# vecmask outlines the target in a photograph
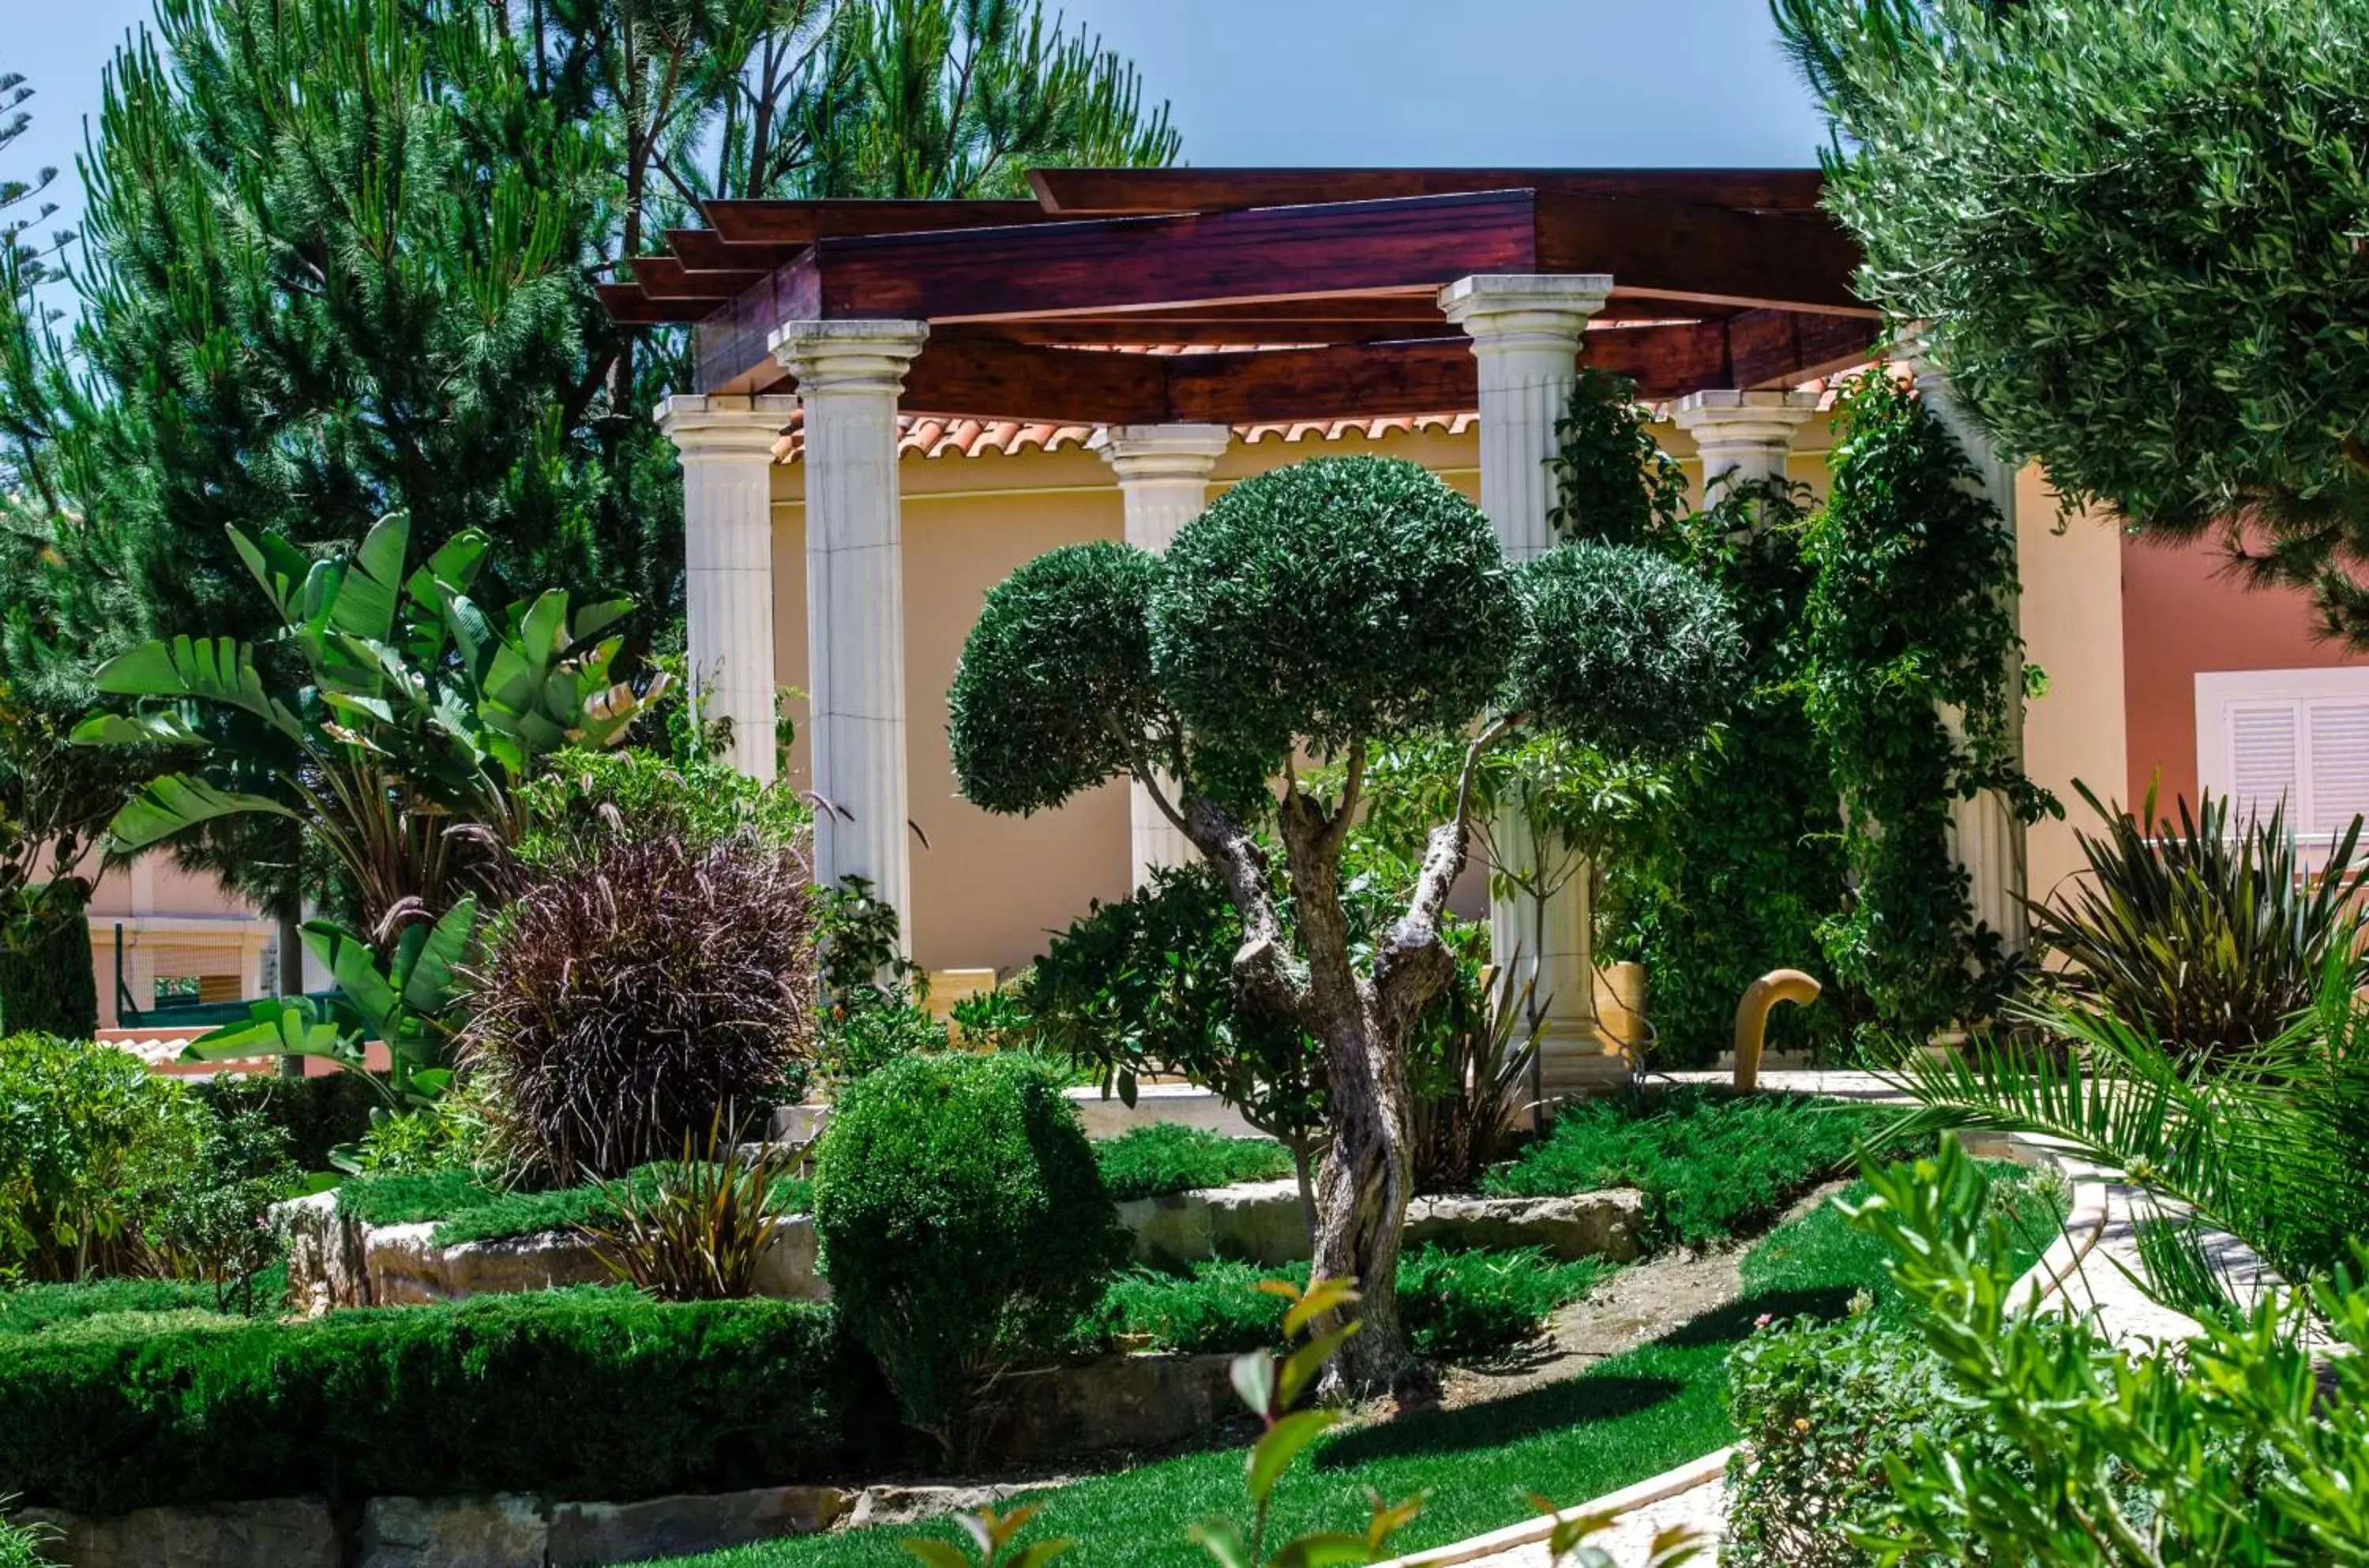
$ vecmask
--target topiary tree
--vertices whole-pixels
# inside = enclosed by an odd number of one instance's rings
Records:
[[[1457,968],[1439,930],[1444,903],[1466,859],[1473,769],[1496,743],[1521,730],[1566,733],[1608,749],[1654,749],[1692,738],[1707,726],[1740,654],[1734,621],[1717,592],[1664,561],[1621,546],[1571,546],[1510,568],[1481,509],[1415,464],[1364,457],[1315,460],[1245,480],[1180,532],[1164,559],[1114,543],[1065,547],[1024,566],[989,596],[949,692],[952,753],[965,796],[990,811],[1029,814],[1115,776],[1133,775],[1214,865],[1242,923],[1231,973],[1247,1003],[1298,1021],[1322,1049],[1332,1136],[1317,1181],[1316,1277],[1361,1282],[1363,1327],[1327,1376],[1337,1392],[1384,1389],[1410,1368],[1393,1282],[1411,1182],[1406,1051],[1419,1016]],[[1341,853],[1362,808],[1365,764],[1373,749],[1415,737],[1471,733],[1455,807],[1432,830],[1405,909],[1379,942],[1366,943],[1342,903]],[[1339,789],[1318,792],[1302,774],[1310,756],[1342,767]]]
[[[2139,527],[2181,538],[2216,531],[2269,578],[2313,588],[2331,629],[2369,643],[2369,366],[2360,232],[2369,196],[2369,5],[2361,0],[1773,0],[1780,29],[1840,133],[1826,163],[1825,200],[1863,248],[1860,290],[1897,317],[1927,324],[1937,362],[2004,452],[2038,458],[2069,503],[2110,505]]]

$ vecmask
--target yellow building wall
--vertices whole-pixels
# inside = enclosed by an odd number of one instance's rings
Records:
[[[2120,529],[2110,520],[2081,513],[2066,514],[2036,464],[2018,475],[2017,510],[2020,618],[2027,659],[2044,672],[2047,690],[2025,706],[2025,771],[2034,783],[2054,793],[2066,810],[2065,819],[2044,819],[2027,830],[2027,896],[2040,900],[2082,865],[2074,830],[2097,825],[2072,786],[2077,779],[2111,801],[2126,778],[2128,749]]]

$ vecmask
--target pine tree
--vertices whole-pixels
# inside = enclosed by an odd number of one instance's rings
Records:
[[[1087,38],[1047,27],[1036,0],[166,0],[155,27],[117,54],[93,142],[79,318],[69,349],[36,322],[0,350],[0,435],[21,475],[0,506],[10,539],[17,661],[56,665],[65,684],[132,642],[179,634],[266,639],[270,612],[229,546],[227,527],[279,533],[320,555],[351,544],[384,512],[406,509],[435,538],[475,526],[497,542],[483,587],[490,605],[544,586],[636,599],[642,644],[659,642],[681,612],[680,470],[648,412],[688,372],[689,331],[618,325],[593,290],[711,195],[1010,194],[1027,161],[1169,161],[1177,148],[1163,109],[1144,113],[1135,72]],[[291,921],[308,881],[295,841],[223,827],[175,849]]]

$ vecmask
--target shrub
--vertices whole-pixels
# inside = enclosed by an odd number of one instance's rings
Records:
[[[1557,1196],[1618,1186],[1634,1186],[1644,1195],[1648,1221],[1663,1241],[1700,1247],[1772,1219],[1811,1186],[1848,1168],[1858,1144],[1897,1117],[1898,1114],[1773,1093],[1741,1097],[1683,1087],[1565,1105],[1559,1113],[1550,1135],[1514,1161],[1486,1173],[1483,1189],[1495,1196]]]
[[[386,1104],[384,1093],[360,1073],[341,1072],[299,1078],[223,1072],[188,1083],[190,1093],[219,1115],[229,1115],[253,1107],[289,1136],[291,1159],[305,1173],[331,1170],[333,1150],[361,1142],[372,1128],[372,1111]]]
[[[89,1037],[97,1028],[98,1013],[94,964],[86,910],[90,888],[77,878],[24,887],[0,906],[0,1033],[45,1033],[78,1038]]]
[[[41,1036],[0,1037],[0,1276],[21,1275],[37,1279],[67,1279],[139,1265],[148,1258],[147,1225],[159,1200],[195,1174],[198,1148],[210,1118],[177,1082],[153,1075],[138,1058],[121,1050]]]
[[[1453,1251],[1428,1244],[1401,1257],[1398,1274],[1400,1301],[1411,1344],[1421,1356],[1446,1361],[1469,1361],[1500,1354],[1529,1338],[1548,1314],[1586,1294],[1610,1267],[1593,1258],[1559,1263],[1537,1249]],[[1196,1265],[1183,1276],[1135,1269],[1112,1280],[1083,1329],[1096,1342],[1116,1336],[1140,1338],[1155,1348],[1184,1353],[1252,1350],[1274,1344],[1281,1337],[1286,1301],[1259,1285],[1276,1276],[1305,1286],[1310,1270],[1304,1263],[1277,1269],[1223,1260]]]
[[[2031,910],[2034,943],[2070,964],[2049,981],[2128,1022],[2145,1024],[2177,1051],[2208,1059],[2239,1053],[2274,1038],[2315,1001],[2331,954],[2347,966],[2354,986],[2369,979],[2360,896],[2369,869],[2353,859],[2363,825],[2357,818],[2323,866],[2307,872],[2281,804],[2267,818],[2231,823],[2228,800],[2203,794],[2194,809],[2179,801],[2177,820],[2159,816],[2152,786],[2136,814],[2107,806],[2084,785],[2076,786],[2107,824],[2102,835],[2076,831],[2089,875]]]
[[[423,1175],[362,1176],[349,1179],[338,1188],[339,1214],[368,1225],[382,1226],[438,1221],[432,1239],[438,1245],[522,1236],[613,1219],[618,1213],[611,1194],[628,1189],[643,1198],[656,1195],[660,1173],[671,1168],[669,1162],[639,1168],[619,1183],[586,1185],[541,1193],[509,1191],[484,1185],[467,1171],[442,1171]],[[804,1213],[811,1207],[811,1185],[800,1177],[776,1176],[770,1185],[772,1212]]]
[[[678,1150],[686,1133],[706,1128],[720,1106],[760,1107],[786,1093],[812,1047],[814,909],[797,864],[781,849],[743,831],[701,849],[670,834],[602,845],[586,864],[532,880],[504,914],[478,975],[475,1015],[464,1036],[464,1062],[483,1076],[490,1133],[498,1150],[520,1170],[567,1185],[586,1174],[612,1176]]]
[[[364,1174],[425,1174],[446,1170],[468,1170],[473,1164],[481,1142],[482,1123],[449,1106],[454,1095],[434,1104],[376,1118],[349,1153],[351,1169]]]
[[[2251,1308],[2205,1312],[2195,1337],[2151,1355],[2126,1355],[2085,1318],[2009,1305],[2019,1263],[2006,1225],[1982,1210],[1977,1173],[1952,1139],[1936,1160],[1871,1174],[1871,1197],[1852,1218],[1890,1253],[1892,1280],[1916,1310],[1915,1323],[1949,1374],[1954,1400],[1990,1438],[1970,1442],[1919,1432],[1886,1474],[1891,1495],[1860,1509],[1853,1522],[1883,1543],[1884,1562],[2019,1563],[2338,1563],[2369,1561],[2369,1510],[2360,1484],[2369,1467],[2369,1299],[2361,1283],[2369,1253],[2356,1248],[2351,1266],[2304,1289],[2266,1291]]]
[[[1243,1002],[1231,974],[1232,956],[1242,941],[1242,922],[1210,865],[1199,863],[1155,871],[1150,883],[1123,900],[1098,903],[1059,933],[1015,988],[1030,1045],[1093,1071],[1107,1092],[1131,1097],[1138,1078],[1154,1073],[1180,1074],[1207,1087],[1241,1112],[1248,1123],[1309,1159],[1321,1142],[1324,1114],[1321,1056],[1311,1037],[1294,1021]]]
[[[339,1505],[374,1494],[447,1495],[522,1492],[573,1498],[629,1498],[685,1490],[728,1490],[874,1471],[898,1457],[876,1370],[843,1339],[830,1309],[789,1302],[658,1303],[618,1290],[578,1290],[488,1299],[452,1308],[360,1309],[302,1323],[197,1327],[115,1337],[40,1336],[13,1341],[0,1359],[0,1471],[32,1504],[100,1515],[160,1505],[318,1493]]]
[[[212,1288],[217,1309],[236,1301],[243,1311],[253,1310],[257,1277],[284,1256],[285,1238],[271,1218],[271,1206],[286,1195],[299,1173],[288,1156],[288,1136],[254,1108],[210,1117],[197,1146],[191,1174],[164,1192],[154,1217],[154,1246],[166,1268],[177,1276],[202,1280]]]
[[[1126,1250],[1089,1143],[1059,1088],[1033,1065],[1002,1057],[907,1057],[848,1088],[818,1149],[814,1211],[825,1275],[852,1330],[877,1356],[908,1422],[952,1452],[969,1446],[979,1400],[1001,1372],[1047,1356]]]
[[[1763,1329],[1730,1353],[1730,1414],[1745,1448],[1729,1465],[1726,1529],[1720,1560],[1741,1568],[1860,1568],[1877,1560],[1845,1536],[1845,1525],[1863,1521],[1891,1494],[1886,1464],[1908,1457],[1919,1432],[1954,1451],[1998,1453],[2004,1447],[1954,1395],[1947,1368],[1915,1331],[1860,1311],[1837,1322],[1805,1317]]]
[[[1510,976],[1486,960],[1486,928],[1459,926],[1444,933],[1456,956],[1457,975],[1428,1008],[1410,1052],[1408,1093],[1411,1103],[1412,1160],[1418,1192],[1468,1191],[1491,1165],[1505,1158],[1535,1098],[1528,1091],[1539,1021],[1533,1010],[1534,979],[1515,986]],[[1511,955],[1508,968],[1520,963],[1519,955]]]
[[[152,1316],[189,1311],[214,1312],[214,1293],[210,1286],[154,1278],[124,1278],[17,1286],[0,1290],[0,1337],[53,1333],[86,1321],[138,1315]]]
[[[597,858],[602,848],[633,839],[677,836],[696,851],[710,848],[746,832],[769,844],[787,848],[796,843],[810,824],[811,812],[794,788],[762,784],[729,765],[678,753],[670,757],[633,748],[601,750],[570,749],[550,758],[544,772],[517,787],[515,795],[526,825],[515,853],[521,863],[545,870],[584,865]],[[670,717],[677,711],[672,701],[658,704]]]

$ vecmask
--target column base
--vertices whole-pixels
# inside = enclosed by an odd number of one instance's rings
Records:
[[[1561,1099],[1601,1093],[1629,1086],[1635,1077],[1635,1063],[1591,1020],[1550,1020],[1539,1038],[1539,1064],[1536,1079],[1539,1098],[1549,1105]]]

